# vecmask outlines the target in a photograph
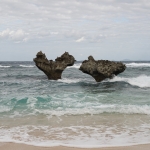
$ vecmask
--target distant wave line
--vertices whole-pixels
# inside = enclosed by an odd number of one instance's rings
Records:
[[[21,67],[29,68],[36,67],[34,65],[18,65]]]
[[[129,67],[150,67],[150,63],[126,63],[126,66]]]
[[[8,68],[12,66],[4,66],[0,65],[0,68]]]

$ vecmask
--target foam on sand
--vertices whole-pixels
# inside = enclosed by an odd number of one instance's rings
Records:
[[[120,126],[118,125],[104,126],[106,125],[84,126],[80,125],[72,126],[61,127],[41,126],[28,125],[24,126],[13,127],[9,128],[5,127],[0,127],[0,142],[7,142],[22,143],[30,145],[39,146],[47,146],[45,147],[60,146],[74,147],[87,148],[105,147],[116,146],[123,146],[127,145],[144,144],[149,143],[150,139],[149,128],[148,129],[149,124],[142,124],[142,125],[131,127],[127,125]],[[37,132],[38,134],[35,133]]]

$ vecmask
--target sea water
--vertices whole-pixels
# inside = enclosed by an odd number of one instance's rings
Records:
[[[61,145],[65,146],[86,147],[102,147],[130,145],[139,144],[150,143],[150,62],[124,62],[127,67],[125,71],[112,79],[107,79],[102,82],[98,83],[90,76],[81,72],[79,69],[81,63],[77,62],[72,66],[65,69],[62,75],[62,79],[56,81],[52,80],[48,80],[44,73],[37,68],[33,62],[0,62],[0,142],[7,142],[24,143],[39,146],[56,146]]]

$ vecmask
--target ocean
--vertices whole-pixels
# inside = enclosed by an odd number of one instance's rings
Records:
[[[22,143],[39,146],[69,146],[90,148],[91,147],[120,146],[150,143],[150,62],[134,62],[124,62],[127,67],[125,71],[112,79],[108,79],[98,83],[90,76],[79,71],[79,67],[82,62],[77,62],[72,66],[65,69],[62,75],[62,79],[56,81],[47,79],[46,75],[35,66],[34,62],[0,62],[0,142],[9,142]]]

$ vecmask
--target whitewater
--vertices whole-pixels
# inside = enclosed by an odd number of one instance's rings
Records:
[[[82,73],[79,69],[81,62],[77,62],[72,66],[66,68],[62,75],[62,79],[56,81],[47,79],[43,72],[38,69],[33,62],[0,62],[0,142],[7,142],[22,143],[39,146],[67,146],[91,148],[92,147],[99,147],[120,146],[150,143],[150,100],[149,96],[150,90],[150,62],[124,62],[127,67],[125,71],[112,79],[107,79],[97,84],[91,76]]]

